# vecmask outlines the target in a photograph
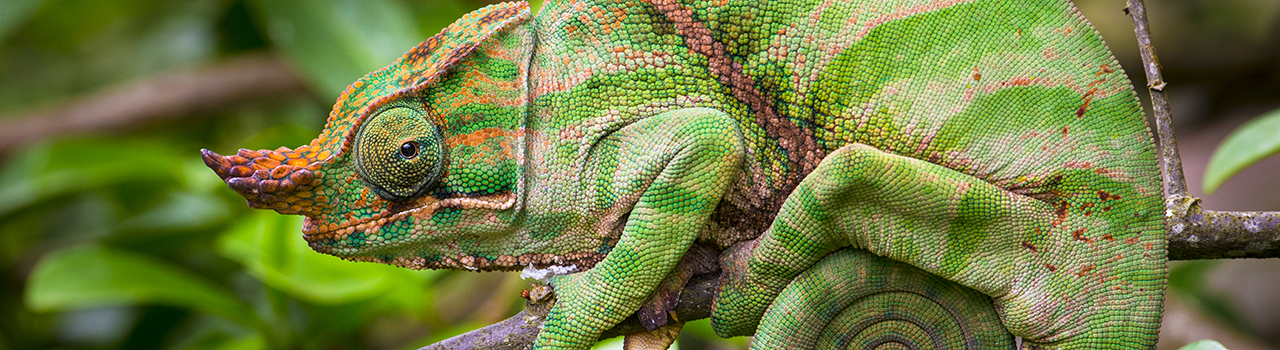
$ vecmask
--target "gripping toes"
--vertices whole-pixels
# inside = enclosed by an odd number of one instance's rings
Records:
[[[739,131],[723,112],[705,108],[692,108],[666,112],[637,122],[612,133],[610,139],[602,141],[593,154],[596,164],[607,164],[595,170],[607,181],[618,199],[600,210],[631,206],[617,244],[599,264],[577,276],[563,276],[554,282],[559,297],[535,343],[535,349],[587,349],[596,341],[600,333],[637,311],[673,269],[693,243],[740,168],[744,152]]]
[[[786,201],[773,225],[736,269],[730,265],[713,313],[713,324],[722,336],[752,334],[761,316],[788,284],[826,255],[842,247],[860,248],[890,259],[901,261],[991,296],[1006,328],[1036,348],[1145,348],[1153,346],[1159,323],[1165,271],[1164,240],[1158,205],[1123,182],[1087,171],[1063,171],[1051,175],[1034,198],[1005,190],[980,179],[931,163],[887,153],[856,143],[833,152],[799,186]]]

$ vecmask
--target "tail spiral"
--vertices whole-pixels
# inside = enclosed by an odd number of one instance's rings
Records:
[[[1003,326],[988,296],[909,265],[877,256],[863,250],[843,249],[829,255],[793,280],[771,306],[761,320],[751,349],[1013,349],[1014,338]]]

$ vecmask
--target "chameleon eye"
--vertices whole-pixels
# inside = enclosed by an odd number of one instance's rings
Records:
[[[428,119],[426,113],[422,110],[406,106],[396,106],[379,112],[363,125],[356,139],[354,153],[358,172],[364,182],[369,185],[381,196],[390,200],[404,200],[418,195],[435,187],[444,168],[444,152],[440,129]]]
[[[407,160],[411,160],[417,157],[418,153],[418,147],[416,141],[405,141],[400,148],[400,156]]]

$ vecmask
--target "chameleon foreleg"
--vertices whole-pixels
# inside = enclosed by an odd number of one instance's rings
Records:
[[[578,275],[562,276],[552,282],[560,299],[551,311],[535,345],[539,349],[585,349],[594,344],[601,332],[613,326],[636,311],[673,268],[706,225],[711,213],[740,169],[744,151],[740,133],[735,123],[720,111],[702,108],[691,108],[663,113],[628,126],[610,136],[618,142],[603,142],[600,147],[616,147],[616,152],[605,150],[594,152],[593,157],[618,157],[618,167],[607,176],[611,179],[652,179],[643,186],[623,186],[618,198],[626,198],[629,190],[640,194],[625,224],[618,243],[604,259],[591,269]],[[628,164],[638,159],[647,159],[649,164]]]
[[[721,335],[753,334],[760,316],[794,278],[828,254],[844,246],[865,249],[875,254],[910,264],[993,297],[1006,329],[1037,346],[1071,348],[1147,348],[1154,344],[1159,322],[1164,276],[1163,233],[1158,231],[1126,231],[1129,227],[1113,227],[1097,216],[1069,217],[1063,208],[1099,198],[1102,191],[1066,180],[1056,191],[1059,201],[1056,206],[1042,200],[1010,192],[977,178],[928,162],[886,153],[858,143],[834,151],[788,198],[771,228],[762,236],[745,266],[727,266],[726,281],[713,310],[713,325]]]
[[[843,249],[827,256],[791,282],[764,315],[752,343],[752,349],[780,349],[784,348],[815,349],[876,348],[883,343],[897,343],[913,349],[1013,349],[1013,338],[1000,322],[989,297],[906,264],[873,255],[863,250]]]

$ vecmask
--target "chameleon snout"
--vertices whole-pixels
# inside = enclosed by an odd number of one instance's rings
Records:
[[[321,181],[320,162],[314,162],[306,156],[310,153],[309,146],[303,146],[293,150],[283,147],[273,150],[255,150],[241,149],[234,155],[224,156],[205,149],[201,150],[203,160],[230,188],[246,199],[250,207],[261,209],[271,209],[283,214],[302,215],[311,217],[318,216],[327,204],[326,198],[316,190]]]

